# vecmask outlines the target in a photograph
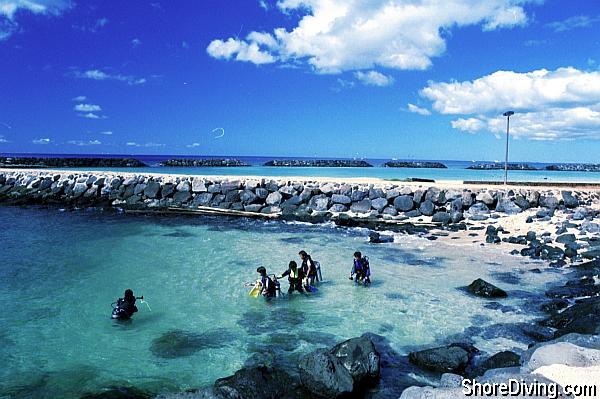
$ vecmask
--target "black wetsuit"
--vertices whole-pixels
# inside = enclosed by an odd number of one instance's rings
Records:
[[[271,298],[276,296],[276,288],[275,284],[270,277],[266,276],[261,276],[261,283],[264,291],[266,288],[266,295],[264,295],[268,298]]]
[[[302,286],[302,280],[304,279],[305,275],[302,268],[297,268],[295,272],[290,268],[284,272],[280,277],[288,276],[288,280],[290,285],[288,290],[288,294],[290,294],[295,290],[301,293],[305,291]]]

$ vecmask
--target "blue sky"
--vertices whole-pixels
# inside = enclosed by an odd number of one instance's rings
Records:
[[[0,0],[0,152],[305,156],[485,160],[503,159],[505,123],[502,112],[511,108],[517,112],[511,120],[511,160],[597,162],[600,142],[600,4],[595,1],[519,0],[455,1],[357,0],[134,1],[118,2],[51,0]]]

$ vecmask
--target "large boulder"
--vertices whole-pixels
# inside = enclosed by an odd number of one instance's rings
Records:
[[[385,198],[376,198],[371,201],[371,203],[372,207],[376,210],[381,213],[383,210],[388,204],[388,200]]]
[[[480,192],[480,193],[476,195],[476,201],[484,203],[487,206],[492,206],[494,203],[494,199],[492,195],[488,192]]]
[[[432,216],[434,213],[434,205],[432,201],[430,200],[426,200],[420,204],[419,209],[420,213],[426,216]]]
[[[277,191],[273,191],[275,192],[272,192],[267,196],[265,201],[268,206],[276,206],[280,205],[283,199],[283,197],[281,193]]]
[[[516,214],[522,211],[521,207],[514,203],[511,199],[507,198],[500,198],[496,206],[496,211],[499,212],[509,214]]]
[[[157,198],[159,191],[160,193],[161,186],[159,182],[153,181],[149,181],[145,188],[143,192],[146,197],[152,199]]]
[[[328,210],[330,203],[330,198],[322,194],[321,195],[313,196],[309,202],[309,207],[314,210],[317,211],[324,211]]]
[[[432,222],[435,223],[440,223],[444,225],[448,224],[451,220],[451,215],[447,212],[436,212],[432,217]]]
[[[335,194],[333,194],[331,198],[332,203],[337,204],[349,205],[352,203],[352,199],[349,197],[345,195]]]
[[[370,212],[371,208],[371,201],[368,199],[363,199],[363,200],[352,204],[350,208],[351,211],[357,213],[366,213]]]
[[[204,180],[196,177],[192,180],[192,184],[191,188],[194,193],[206,192],[207,191],[207,187]]]
[[[402,195],[397,197],[394,199],[394,206],[398,211],[405,212],[412,210],[414,206],[413,196],[406,195]]]
[[[507,293],[505,291],[482,279],[477,279],[467,286],[467,291],[474,295],[487,298],[500,298],[507,297]]]
[[[561,336],[569,333],[592,334],[600,334],[600,297],[582,299],[560,313],[555,314],[542,322],[543,325],[552,327],[558,329],[555,336]]]
[[[541,196],[539,199],[539,205],[542,207],[553,209],[557,207],[559,204],[559,199],[554,196],[548,195],[544,195],[546,196]]]
[[[306,396],[298,380],[283,370],[279,369],[273,369],[263,366],[239,369],[233,376],[219,379],[215,382],[212,388],[212,393],[216,398],[231,399],[299,399]]]
[[[469,352],[460,346],[456,345],[449,345],[451,346],[438,347],[410,353],[409,358],[410,362],[424,369],[433,371],[459,373],[463,372],[469,361],[470,357]]]
[[[330,398],[345,397],[362,390],[380,377],[380,356],[371,340],[366,335],[342,342],[329,350],[319,349],[305,356],[300,360],[299,367],[302,384],[316,396]]]

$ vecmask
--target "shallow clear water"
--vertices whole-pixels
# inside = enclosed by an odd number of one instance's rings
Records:
[[[403,236],[398,244],[368,245],[365,231],[306,225],[219,218],[146,217],[91,211],[61,212],[53,210],[0,207],[0,236],[2,260],[0,274],[0,365],[0,397],[68,398],[116,385],[131,385],[157,392],[184,390],[208,384],[239,369],[254,352],[275,362],[292,363],[302,354],[318,346],[326,346],[369,331],[387,336],[395,350],[404,353],[412,347],[438,342],[469,327],[524,321],[533,317],[520,311],[531,294],[558,278],[554,272],[537,274],[527,271],[541,264],[506,255],[497,249],[472,246],[448,246],[415,237]],[[249,297],[243,284],[256,278],[255,268],[262,264],[271,272],[281,273],[302,248],[321,263],[325,280],[315,295],[267,302]],[[485,308],[486,301],[469,296],[457,289],[480,276],[516,294],[501,302],[515,309],[507,312]],[[131,322],[121,323],[110,320],[110,305],[127,287],[147,299],[152,311],[142,304]],[[373,271],[373,285],[368,288],[354,286],[347,278],[355,249],[369,255]],[[481,349],[491,351],[523,345],[512,341],[473,337]],[[164,346],[155,340],[177,329],[190,340],[180,348]]]

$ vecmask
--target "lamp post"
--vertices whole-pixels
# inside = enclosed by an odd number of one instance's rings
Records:
[[[509,130],[510,116],[514,115],[514,111],[508,111],[503,114],[503,116],[507,117],[507,126],[506,141],[505,162],[504,185],[507,185],[507,181],[508,161],[509,137]]]

